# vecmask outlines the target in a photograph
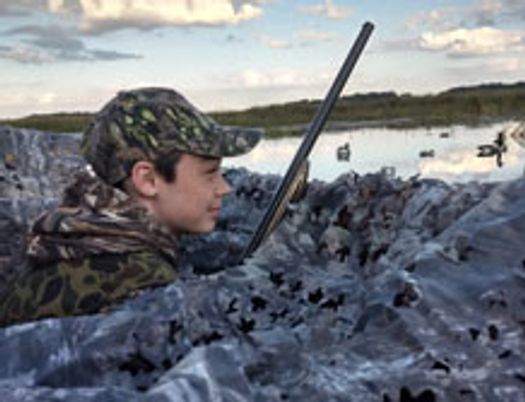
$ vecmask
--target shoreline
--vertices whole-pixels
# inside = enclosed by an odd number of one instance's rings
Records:
[[[425,128],[444,128],[455,126],[474,127],[481,127],[506,122],[516,121],[519,119],[511,118],[499,117],[501,118],[482,118],[474,120],[470,120],[442,122],[427,122],[412,118],[399,118],[375,120],[345,121],[328,121],[324,127],[323,132],[330,132],[337,133],[343,131],[349,131],[374,128],[381,128],[399,130]],[[267,139],[275,139],[301,136],[308,128],[310,124],[292,124],[288,125],[282,125],[271,127],[266,129],[267,134]]]

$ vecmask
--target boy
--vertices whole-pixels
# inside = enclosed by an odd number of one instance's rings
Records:
[[[199,111],[176,91],[164,88],[144,88],[120,93],[98,112],[84,134],[81,151],[96,173],[96,177],[85,173],[78,175],[74,183],[67,188],[59,208],[40,217],[32,227],[27,252],[29,263],[12,285],[0,304],[0,326],[42,318],[96,313],[134,294],[140,289],[163,285],[175,280],[177,269],[177,237],[182,233],[208,233],[213,230],[220,211],[222,199],[230,190],[220,171],[221,158],[246,153],[256,145],[261,136],[260,130],[223,127]]]

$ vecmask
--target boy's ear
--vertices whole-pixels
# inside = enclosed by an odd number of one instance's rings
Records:
[[[135,163],[132,169],[130,177],[131,182],[135,190],[139,195],[150,198],[156,196],[158,192],[158,178],[155,171],[154,167],[152,163],[147,161],[140,161]]]

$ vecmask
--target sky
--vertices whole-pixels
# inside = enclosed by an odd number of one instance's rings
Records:
[[[390,91],[417,94],[436,93],[452,87],[494,82],[514,83],[525,79],[525,0],[393,0],[387,1],[355,0],[0,0],[0,118],[17,117],[38,113],[83,111],[92,112],[98,110],[120,90],[148,86],[173,87],[204,111],[239,110],[254,106],[298,100],[323,98],[363,23],[370,21],[376,26],[371,38],[344,90],[344,94]]]

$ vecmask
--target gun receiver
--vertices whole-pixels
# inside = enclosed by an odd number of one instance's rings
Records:
[[[308,131],[304,139],[266,212],[259,224],[242,256],[242,261],[253,253],[270,233],[278,223],[288,204],[289,200],[297,186],[298,181],[303,177],[307,168],[307,159],[319,135],[322,130],[329,115],[347,80],[363,50],[374,28],[372,22],[366,22],[362,27],[360,32],[326,96],[309,126]]]

